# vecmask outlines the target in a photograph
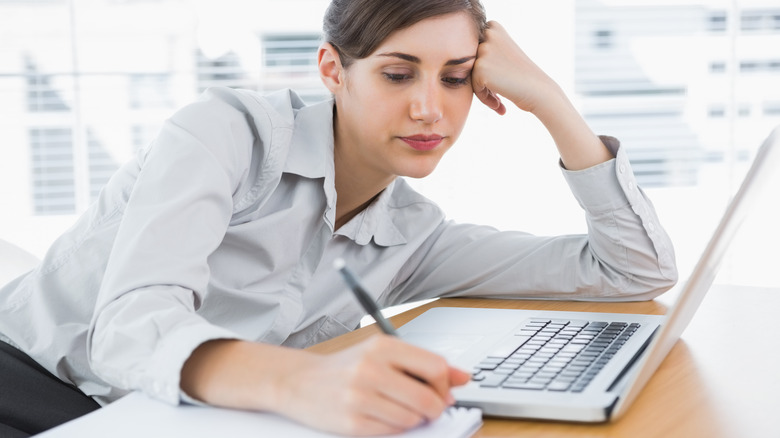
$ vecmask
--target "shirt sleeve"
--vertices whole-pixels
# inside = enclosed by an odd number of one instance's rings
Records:
[[[90,365],[95,373],[111,385],[128,390],[141,390],[151,396],[170,403],[178,403],[182,396],[179,385],[181,368],[194,349],[207,340],[239,337],[228,330],[212,325],[195,313],[207,293],[210,272],[207,257],[221,244],[233,212],[233,198],[250,162],[253,138],[245,117],[235,108],[218,99],[208,98],[180,110],[167,122],[152,146],[139,157],[139,172],[127,202],[108,262],[87,339]]]
[[[499,231],[491,227],[443,222],[400,272],[390,302],[403,302],[440,296],[466,296],[531,298],[571,300],[638,300],[651,299],[672,287],[677,281],[677,271],[672,243],[659,221],[651,202],[637,184],[625,152],[614,137],[601,137],[616,158],[587,169],[576,171],[561,170],[578,202],[585,212],[588,234],[544,237],[521,232]]]

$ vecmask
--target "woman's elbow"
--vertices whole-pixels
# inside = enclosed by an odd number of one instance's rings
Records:
[[[640,277],[636,276],[631,279],[629,287],[621,295],[631,301],[645,301],[652,300],[663,294],[671,289],[677,284],[679,274],[675,265],[662,271],[658,271],[657,275],[648,275]]]

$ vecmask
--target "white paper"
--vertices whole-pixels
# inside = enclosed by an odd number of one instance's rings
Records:
[[[334,438],[339,436],[311,429],[279,416],[271,414],[187,405],[173,406],[151,399],[141,393],[133,393],[90,414],[67,423],[37,436],[44,438],[78,437],[83,438],[97,437],[128,438],[174,437],[191,438],[224,436],[236,438],[249,437],[255,438],[264,437]],[[480,409],[452,408],[435,421],[423,426],[392,437],[416,438],[433,437],[464,438],[472,436],[482,423]]]

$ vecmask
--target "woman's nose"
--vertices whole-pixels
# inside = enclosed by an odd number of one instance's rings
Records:
[[[422,122],[428,124],[432,124],[438,122],[443,117],[442,97],[440,88],[438,83],[431,83],[425,82],[418,89],[414,91],[414,95],[410,107],[410,116],[413,120]]]

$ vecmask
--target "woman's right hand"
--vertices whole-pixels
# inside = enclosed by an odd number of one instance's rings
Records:
[[[467,383],[470,377],[467,373],[450,367],[442,357],[389,336],[379,334],[353,347],[331,355],[313,355],[281,377],[282,414],[313,427],[339,433],[354,435],[368,435],[397,433],[416,426],[424,421],[438,418],[454,401],[450,392],[451,387]]]
[[[454,403],[450,391],[452,387],[468,383],[469,373],[450,367],[442,357],[389,336],[376,335],[352,347],[333,354],[323,355],[277,346],[236,341],[211,341],[198,348],[185,366],[182,375],[182,388],[190,395],[211,404],[237,408],[272,411],[316,429],[347,435],[372,435],[398,433],[440,416],[446,408]],[[211,374],[198,377],[194,371],[211,361]],[[190,386],[197,382],[199,389]]]

